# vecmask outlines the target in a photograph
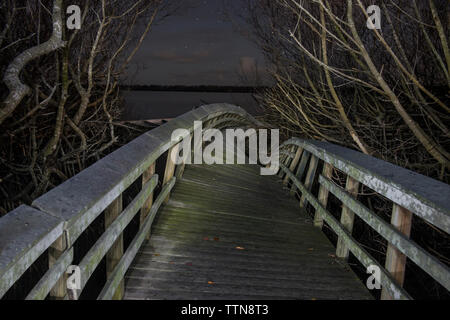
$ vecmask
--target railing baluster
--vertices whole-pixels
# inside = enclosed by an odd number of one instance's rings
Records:
[[[142,136],[121,151],[117,151],[32,203],[35,208],[39,208],[41,215],[39,219],[42,232],[32,236],[24,227],[25,237],[17,231],[17,237],[10,238],[19,240],[17,254],[13,257],[8,250],[0,250],[0,295],[5,294],[27,269],[31,269],[38,259],[47,249],[49,269],[26,298],[45,298],[48,292],[52,299],[73,298],[67,288],[67,275],[63,273],[73,261],[74,243],[99,215],[104,212],[106,231],[81,260],[79,264],[83,289],[98,265],[106,257],[107,275],[107,284],[101,297],[120,299],[123,295],[124,285],[123,278],[144,240],[150,233],[150,229],[160,205],[168,199],[177,178],[183,174],[184,164],[176,165],[171,156],[174,152],[179,153],[180,143],[167,150],[172,128],[178,124],[167,127],[161,126],[153,137],[151,133]],[[404,282],[407,257],[449,291],[450,268],[409,238],[413,213],[444,232],[450,233],[449,206],[445,201],[436,201],[436,194],[445,199],[449,197],[448,186],[380,160],[371,158],[348,149],[324,142],[292,139],[280,146],[290,151],[280,157],[285,165],[278,174],[285,185],[292,181],[291,194],[299,189],[301,193],[300,206],[305,208],[307,201],[315,208],[314,225],[321,228],[325,221],[338,236],[336,256],[347,259],[350,251],[366,267],[374,265],[380,268],[382,288],[381,299],[411,298],[402,287]],[[385,268],[364,249],[352,235],[355,214],[388,241]],[[380,195],[385,197],[394,203],[390,224],[376,215],[356,199],[359,187],[358,180]],[[168,152],[162,191],[156,200],[151,195],[158,181],[154,163],[147,168],[147,159],[159,157],[162,152]],[[121,193],[142,175],[142,181],[146,186],[137,198],[124,211]],[[140,211],[140,230],[125,254],[123,248],[123,231]],[[240,123],[245,119],[243,111],[238,111],[239,116],[226,113],[208,121],[206,127],[229,126]],[[340,222],[326,208],[330,192],[342,202]],[[348,174],[345,189],[333,183],[331,178],[334,168]],[[317,197],[311,191],[316,175],[318,161],[325,161]],[[186,127],[186,121],[190,117],[201,120],[208,108],[203,108],[180,121],[180,126]],[[197,135],[200,139],[195,142],[192,151],[201,149],[202,135]],[[90,179],[108,176],[105,186]],[[14,233],[15,229],[3,226],[2,233]],[[136,161],[127,161],[131,154],[136,156]],[[218,106],[213,106],[213,111],[217,113]],[[42,225],[47,215],[48,221]],[[160,147],[163,141],[165,150]]]
[[[280,162],[284,165],[287,166],[290,164],[291,158],[289,155],[283,155]],[[282,179],[284,178],[285,172],[284,174],[283,170],[280,170],[278,174],[278,176]],[[289,148],[289,152],[293,152],[295,150],[295,146],[291,146],[293,147]]]
[[[123,234],[118,236],[116,241],[106,255],[106,266],[107,278],[109,278],[115,267],[120,260],[123,254]],[[122,194],[110,204],[108,208],[105,209],[105,230],[109,227],[120,214],[122,212],[123,208]],[[124,281],[122,280],[115,293],[112,300],[120,300],[123,298],[124,290]]]
[[[295,174],[296,177],[300,179],[303,174],[303,173],[305,170],[311,154],[307,150],[303,150],[301,158],[300,163]],[[297,188],[295,184],[294,183],[291,187],[290,195],[294,195]]]
[[[305,184],[304,184],[308,191],[310,191],[312,187],[318,164],[318,160],[319,160],[316,156],[312,155],[311,157],[309,166],[308,171],[306,177]],[[300,200],[300,207],[303,208],[306,206],[307,202],[306,196],[303,193]]]
[[[191,142],[191,149],[192,147],[191,154],[191,158],[194,164],[201,164],[203,160],[202,154],[203,150],[203,132],[201,132],[198,128],[194,128],[194,131],[193,136]],[[200,131],[198,133],[200,134],[196,134],[196,130]]]
[[[280,164],[284,164],[286,162],[284,162],[287,156],[285,155],[280,155],[280,159],[279,162]],[[282,171],[280,168],[278,172],[277,171],[277,176],[280,177],[281,177],[282,173]],[[266,166],[269,167],[270,167],[270,163]]]
[[[189,155],[188,152],[191,152],[188,150],[184,150],[183,148],[183,162],[177,166],[175,173],[176,178],[179,179],[182,177],[185,169],[187,159]],[[192,135],[190,135],[189,138],[192,145],[192,139],[193,141]]]
[[[62,255],[66,249],[66,245],[67,243],[66,238],[64,234],[58,238],[52,245],[48,250],[49,268],[51,268],[58,260]],[[56,300],[61,300],[65,298],[67,294],[67,284],[66,286],[67,279],[67,275],[68,274],[64,273],[52,289],[49,294],[50,298]]]
[[[297,166],[298,163],[302,154],[303,150],[302,148],[298,147],[294,158],[291,163],[289,169],[292,173],[294,171]],[[284,185],[287,185],[289,181],[289,178],[287,174],[283,182]]]
[[[171,179],[174,175],[176,165],[173,159],[179,151],[180,145],[180,143],[179,143],[170,148],[168,152],[165,170],[163,181],[163,186],[167,184]],[[167,203],[169,199],[169,195],[168,195],[164,202],[165,203]]]
[[[342,207],[340,222],[349,232],[351,234],[353,229],[354,219],[354,213],[348,207],[343,204]],[[351,195],[355,198],[357,196],[360,183],[356,180],[349,176],[347,176],[346,185],[345,190]],[[347,259],[349,255],[349,249],[341,238],[338,239],[336,250],[336,256],[340,258]]]
[[[153,192],[152,192],[144,204],[141,210],[140,217],[140,228],[142,228],[144,222],[152,206],[153,202]],[[142,178],[142,186],[143,186],[152,178],[155,173],[155,164],[157,163],[153,163],[146,171],[144,171]],[[151,234],[147,234],[145,239],[149,240]]]
[[[318,199],[321,205],[326,209],[327,205],[328,200],[329,190],[322,185],[321,185],[319,189]],[[325,162],[323,168],[322,175],[327,178],[331,178],[332,176],[332,172],[333,168],[330,164]],[[316,211],[314,217],[314,226],[321,228],[323,227],[323,218],[320,214],[320,213]]]
[[[390,244],[388,244],[385,267],[387,271],[389,271],[394,279],[397,281],[400,286],[403,286],[405,273],[406,260],[406,256],[403,254],[396,248]],[[407,237],[409,238],[411,230],[412,220],[412,213],[408,210],[394,203],[392,213],[391,220],[391,224]],[[389,294],[385,288],[382,289],[381,300],[391,300],[392,298]]]

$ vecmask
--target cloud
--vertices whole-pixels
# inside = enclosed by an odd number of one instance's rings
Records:
[[[201,61],[203,59],[207,58],[210,54],[208,50],[199,50],[191,52],[184,54],[177,53],[173,51],[164,50],[162,51],[153,52],[148,56],[153,60],[166,61],[166,62],[186,64],[187,63],[193,63]]]

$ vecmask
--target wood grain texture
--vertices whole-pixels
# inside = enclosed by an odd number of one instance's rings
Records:
[[[140,227],[141,229],[147,216],[152,206],[153,202],[153,191],[149,196],[141,210],[140,217]],[[152,178],[155,173],[156,163],[154,163],[145,171],[144,172],[142,178],[142,186],[146,186],[144,185]],[[148,233],[147,237],[147,241],[150,237]]]
[[[407,257],[396,248],[396,247],[389,243],[387,251],[386,258],[385,268],[391,273],[393,278],[400,284],[398,285],[403,285],[404,281],[405,274],[406,260]],[[411,232],[412,222],[412,213],[406,209],[394,203],[393,207],[391,219],[391,224],[407,237],[409,238]],[[392,296],[385,290],[382,290],[381,299],[384,300],[393,300]]]
[[[350,234],[352,234],[354,222],[354,212],[347,206],[343,204],[341,215],[340,222],[346,229]],[[349,176],[347,178],[345,190],[352,196],[356,198],[357,196],[360,183]],[[338,238],[336,250],[336,255],[341,258],[348,259],[349,255],[349,249],[346,245],[342,238]]]
[[[318,165],[319,160],[316,156],[312,155],[310,161],[308,169],[305,180],[305,187],[310,191],[312,187],[316,173],[316,172]],[[300,207],[303,208],[306,206],[307,202],[306,198],[304,194],[302,194],[300,201]]]
[[[126,277],[125,299],[145,300],[150,299],[371,299],[369,292],[345,263],[338,262],[334,257],[334,248],[322,233],[312,225],[312,221],[298,208],[298,204],[281,185],[277,176],[259,176],[259,165],[187,165],[183,176],[174,187],[170,200],[159,212],[153,225],[150,241],[142,247],[128,271]]]
[[[303,149],[301,148],[297,148],[297,150],[295,154],[295,156],[290,165],[289,169],[293,172],[297,166],[298,163],[303,152]],[[289,181],[289,178],[290,177],[286,176],[283,181],[283,184],[286,185],[287,185]]]
[[[325,208],[327,207],[329,192],[322,184],[319,189],[318,199],[321,205]],[[323,167],[322,175],[327,178],[331,178],[333,170],[333,168],[330,164],[326,163],[325,163]],[[323,219],[318,212],[315,212],[314,219],[314,225],[319,228],[322,229],[323,225]]]
[[[109,278],[112,272],[115,268],[118,262],[121,258],[123,254],[123,234],[120,234],[106,255],[106,266],[107,278]],[[122,194],[105,210],[105,231],[113,223],[123,210]],[[115,300],[121,300],[123,296],[124,290],[124,284],[125,283],[121,282],[113,298]]]

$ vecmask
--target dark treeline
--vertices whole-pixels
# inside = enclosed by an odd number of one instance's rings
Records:
[[[66,28],[66,20],[70,17],[65,13],[70,1],[57,0],[27,1],[23,0],[1,0],[0,5],[0,216],[22,204],[29,204],[37,197],[85,168],[131,138],[115,121],[121,117],[123,102],[119,88],[120,78],[140,47],[153,24],[177,10],[180,4],[169,0],[133,0],[113,1],[101,0],[95,1],[73,0],[69,5],[78,5],[80,9],[80,29]]]
[[[183,85],[128,85],[119,87],[123,90],[132,91],[149,91],[182,92],[201,92],[230,93],[255,93],[268,88],[266,87],[237,86],[226,86],[204,85],[187,86]]]

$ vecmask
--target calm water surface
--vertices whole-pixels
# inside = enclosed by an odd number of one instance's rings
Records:
[[[261,112],[256,102],[250,93],[225,93],[203,92],[169,92],[147,91],[128,91],[124,93],[126,109],[123,115],[123,120],[146,120],[176,117],[191,110],[196,107],[206,104],[217,103],[230,103],[240,106],[246,110],[251,114],[257,114]]]

